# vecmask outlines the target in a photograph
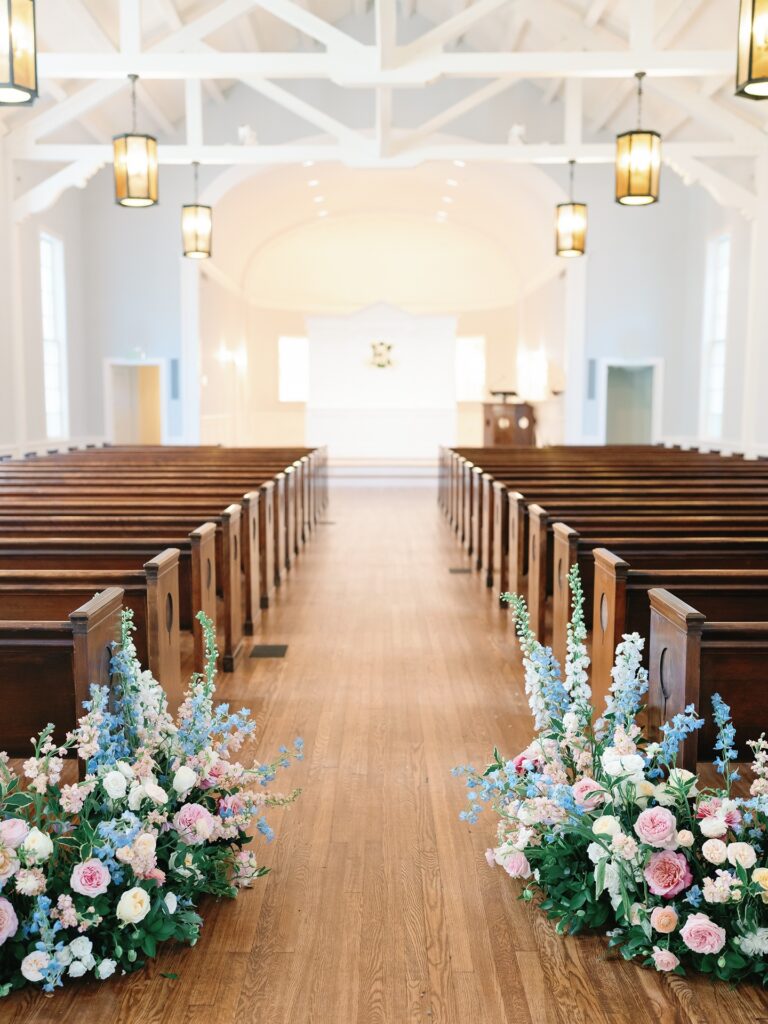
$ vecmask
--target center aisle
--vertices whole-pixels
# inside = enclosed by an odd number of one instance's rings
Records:
[[[0,1009],[0,1021],[131,1024],[231,1024],[410,1024],[570,1024],[741,1021],[768,1020],[764,996],[748,987],[738,992],[680,978],[663,979],[648,970],[604,959],[605,941],[598,938],[559,939],[543,917],[515,899],[517,888],[499,868],[489,870],[482,855],[491,838],[492,814],[471,828],[457,819],[464,802],[463,785],[449,774],[455,763],[484,763],[496,741],[511,756],[529,740],[530,721],[505,615],[475,577],[448,572],[465,564],[429,487],[406,488],[335,489],[327,516],[268,613],[259,643],[289,644],[286,659],[248,659],[234,676],[220,677],[220,698],[251,707],[259,724],[258,755],[265,758],[300,734],[306,742],[306,761],[280,777],[282,785],[305,790],[295,807],[269,815],[278,837],[273,846],[256,848],[275,872],[236,901],[207,906],[202,937],[196,949],[167,950],[143,974],[102,986],[75,987],[49,1001],[32,993]]]

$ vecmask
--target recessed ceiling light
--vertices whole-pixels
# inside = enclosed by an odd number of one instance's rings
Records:
[[[325,201],[325,197],[321,195],[318,195],[313,197],[313,201],[316,203],[321,203]]]
[[[313,188],[318,186],[319,184],[319,180],[317,179],[310,179],[307,183],[309,187]]]
[[[462,168],[466,166],[466,165],[465,161],[457,159],[453,161],[454,166]]]
[[[442,202],[448,204],[450,204],[454,202],[454,201],[453,197],[449,196],[443,196],[442,198]]]
[[[303,166],[306,167],[310,167],[314,166],[315,162],[312,160],[307,160],[303,162]]]
[[[328,215],[328,211],[326,209],[322,209],[318,211],[318,216],[321,217],[325,217]]]
[[[435,216],[439,220],[446,220],[448,215],[447,211],[443,210],[438,210]]]

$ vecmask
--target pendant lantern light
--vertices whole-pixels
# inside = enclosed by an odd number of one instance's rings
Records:
[[[183,255],[188,258],[195,259],[202,259],[209,258],[212,254],[212,207],[198,204],[198,171],[199,165],[196,160],[193,164],[194,174],[194,203],[182,206],[182,225]]]
[[[736,94],[754,99],[763,99],[768,97],[768,2],[764,0],[740,0],[736,85]]]
[[[136,83],[138,76],[133,74],[129,76],[131,82],[132,120],[132,129],[130,133],[113,137],[115,192],[116,202],[120,205],[128,207],[144,207],[158,204],[158,165],[157,142],[154,137],[136,132]]]
[[[632,206],[647,205],[658,201],[661,158],[661,137],[658,132],[642,129],[642,83],[646,72],[637,72],[638,129],[618,135],[616,142],[616,200],[619,204]]]
[[[31,105],[38,96],[35,9],[34,0],[0,0],[0,103],[7,105]]]
[[[578,257],[585,253],[587,222],[587,204],[574,202],[573,195],[573,187],[575,160],[569,160],[569,199],[567,203],[558,204],[556,208],[556,255],[566,258]]]

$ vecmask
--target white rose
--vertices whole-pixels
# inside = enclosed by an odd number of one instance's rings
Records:
[[[125,777],[120,771],[112,770],[105,775],[102,780],[102,784],[110,799],[115,800],[121,799],[126,795],[127,789],[127,782]]]
[[[610,853],[603,846],[595,842],[589,844],[587,850],[587,854],[590,860],[593,864],[597,864],[600,861],[609,857]]]
[[[683,848],[690,848],[694,842],[694,836],[692,832],[684,829],[679,831],[677,835],[678,845]]]
[[[621,824],[615,816],[611,815],[603,815],[595,820],[592,826],[592,831],[596,834],[613,836],[621,831]]]
[[[644,780],[645,762],[642,756],[637,754],[619,755],[615,748],[610,748],[603,753],[601,760],[604,770],[609,777],[628,776],[627,780],[638,784]]]
[[[92,953],[92,941],[85,936],[79,936],[69,943],[69,947],[74,957],[81,959],[85,959]]]
[[[150,899],[148,893],[140,887],[133,887],[122,894],[116,908],[116,917],[126,924],[137,923],[144,919],[150,910]]]
[[[183,764],[176,772],[173,779],[173,789],[180,795],[184,795],[189,792],[197,782],[197,775],[192,769]]]
[[[751,869],[755,864],[757,859],[755,850],[750,844],[743,842],[733,842],[728,844],[727,849],[727,859],[732,866],[740,866],[747,870]]]
[[[86,972],[86,968],[85,964],[78,960],[74,960],[70,965],[68,971],[68,975],[73,978],[82,977]]]
[[[725,862],[727,855],[727,849],[726,844],[717,838],[710,838],[702,846],[702,854],[707,861],[712,864],[719,865]]]
[[[73,957],[69,947],[65,947],[56,951],[55,957],[57,962],[65,967],[72,962]]]
[[[111,959],[104,959],[99,964],[96,970],[96,975],[99,980],[105,980],[114,974],[117,966],[116,961]]]
[[[131,765],[124,761],[118,761],[116,764],[116,769],[128,780],[133,779],[135,773]]]
[[[24,978],[31,982],[38,982],[43,980],[43,976],[42,971],[50,964],[50,958],[48,954],[43,951],[36,950],[26,956],[22,961],[20,967],[21,972]]]
[[[53,851],[53,843],[49,836],[34,826],[29,832],[23,842],[22,847],[26,855],[27,862],[36,863],[42,863],[50,857]]]
[[[142,785],[138,784],[134,784],[131,788],[128,797],[128,808],[133,811],[138,811],[142,801],[146,795]]]
[[[160,805],[167,802],[168,796],[165,790],[154,782],[150,781],[146,781],[143,785],[144,792],[153,802]]]
[[[636,783],[635,788],[635,801],[638,805],[645,806],[650,798],[655,797],[657,787],[652,783],[644,779],[640,782]]]
[[[665,782],[655,786],[654,797],[658,804],[665,807],[669,807],[675,804],[676,798],[674,794],[669,788]]]
[[[168,892],[164,898],[164,902],[169,914],[173,915],[176,911],[178,906],[178,901],[176,895],[172,892]]]
[[[728,829],[725,821],[718,817],[705,817],[700,821],[699,825],[701,833],[709,838],[717,838],[726,834]]]

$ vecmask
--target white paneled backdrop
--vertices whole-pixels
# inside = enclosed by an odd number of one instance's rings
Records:
[[[456,319],[448,316],[414,316],[388,305],[376,305],[346,317],[312,317],[307,320],[309,343],[309,388],[306,425],[308,445],[327,444],[333,456],[343,458],[434,458],[438,446],[455,444],[457,424],[455,350]],[[379,369],[372,363],[372,342],[389,342],[393,365]]]

